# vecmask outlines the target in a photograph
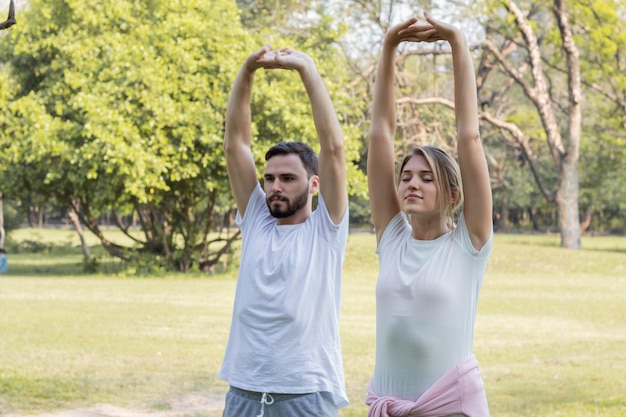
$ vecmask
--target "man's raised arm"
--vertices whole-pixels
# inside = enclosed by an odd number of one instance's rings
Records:
[[[224,149],[229,177],[236,204],[241,216],[244,215],[250,196],[258,181],[256,168],[251,149],[252,133],[250,104],[255,71],[263,66],[258,62],[270,50],[267,44],[264,48],[249,55],[244,62],[239,71],[230,94],[226,116],[224,145]]]

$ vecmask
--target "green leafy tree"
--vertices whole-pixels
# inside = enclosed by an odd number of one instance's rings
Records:
[[[5,40],[3,55],[10,65],[17,90],[10,106],[11,118],[4,122],[5,162],[16,179],[13,188],[16,195],[28,191],[42,198],[54,199],[77,213],[83,224],[97,236],[112,255],[129,259],[141,251],[167,259],[168,264],[184,271],[195,261],[203,267],[212,266],[232,238],[220,250],[210,251],[208,237],[213,225],[213,212],[220,194],[225,192],[226,177],[221,156],[222,116],[237,51],[243,46],[244,33],[237,23],[237,10],[225,1],[188,1],[175,3],[155,1],[32,1],[23,11],[23,23]],[[138,244],[133,248],[125,248],[108,240],[98,224],[98,216],[110,209],[121,229],[129,232],[122,216],[135,212],[140,220],[143,238],[128,233]],[[235,24],[224,25],[225,20]]]

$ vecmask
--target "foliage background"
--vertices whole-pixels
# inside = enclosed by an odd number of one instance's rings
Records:
[[[33,212],[62,218],[67,211],[76,210],[84,227],[98,235],[110,254],[129,260],[150,257],[165,260],[166,270],[213,269],[221,257],[232,255],[232,235],[210,239],[208,234],[232,227],[233,207],[221,147],[226,102],[236,71],[247,54],[269,42],[273,47],[290,46],[312,54],[326,82],[344,130],[349,179],[351,220],[354,227],[371,228],[366,191],[365,168],[371,94],[382,37],[388,26],[428,8],[439,18],[464,27],[474,49],[479,77],[491,66],[480,92],[481,109],[519,127],[529,139],[543,183],[553,190],[558,181],[558,169],[547,150],[541,121],[520,88],[485,53],[484,41],[490,32],[505,40],[519,38],[506,7],[509,3],[497,0],[474,2],[343,1],[183,0],[172,2],[157,0],[34,0],[18,4],[18,24],[0,35],[0,165],[1,191],[7,206],[31,220]],[[626,157],[625,57],[624,4],[616,0],[583,3],[565,0],[580,56],[584,98],[583,136],[581,140],[579,213],[584,230],[594,233],[624,233],[626,229],[626,172],[621,168]],[[436,97],[446,101],[452,98],[450,56],[443,44],[426,48],[403,44],[398,61],[398,157],[414,144],[433,143],[454,153],[454,112],[442,105],[416,105],[409,100]],[[494,222],[497,230],[557,231],[557,208],[538,187],[523,151],[504,131],[484,122],[482,127],[494,188]],[[254,154],[261,166],[265,148],[280,140],[302,140],[317,145],[305,93],[296,74],[278,71],[258,72],[253,99]],[[557,28],[547,4],[522,0],[518,3],[538,37],[551,100],[565,121],[565,70]],[[108,242],[103,224],[116,226],[132,238],[132,245],[121,247]],[[527,66],[527,52],[521,48],[510,56],[522,72]],[[566,138],[568,127],[560,122],[561,134]],[[142,230],[139,235],[130,232],[133,226]]]

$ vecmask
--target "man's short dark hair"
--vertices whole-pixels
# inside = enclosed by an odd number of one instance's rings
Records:
[[[265,160],[268,161],[272,156],[280,155],[297,154],[302,162],[310,178],[313,175],[318,175],[318,157],[310,146],[301,142],[280,142],[269,149],[265,155]]]

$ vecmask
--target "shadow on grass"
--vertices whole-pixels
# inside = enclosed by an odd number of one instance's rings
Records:
[[[586,250],[596,252],[602,252],[617,253],[626,254],[626,248],[621,248],[618,247],[614,248],[583,248],[583,250]]]
[[[47,254],[29,253],[31,254],[19,254],[9,255],[8,259],[9,267],[8,276],[35,276],[39,275],[52,276],[67,276],[114,275],[124,270],[126,266],[122,261],[108,257],[97,257],[97,272],[89,269],[82,254],[53,253]]]
[[[13,260],[9,257],[9,271],[6,275],[23,276],[33,276],[40,275],[49,277],[50,276],[71,276],[86,275],[86,273],[82,261],[75,262],[67,259],[60,259],[48,260],[40,259],[36,261],[30,262],[22,260]],[[38,255],[29,255],[36,259]]]
[[[527,246],[535,246],[561,248],[561,239],[558,234],[550,233],[541,234],[541,233],[530,234],[500,233],[495,234],[497,240],[502,243]],[[581,250],[585,251],[598,252],[615,253],[626,254],[626,236],[616,235],[588,236],[581,236]]]

